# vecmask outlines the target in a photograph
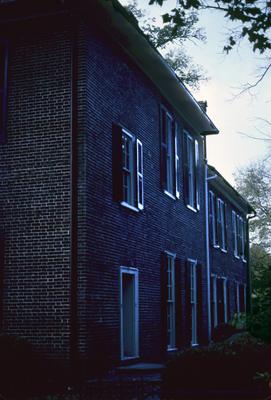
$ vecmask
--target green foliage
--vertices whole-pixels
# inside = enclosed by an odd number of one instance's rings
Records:
[[[202,67],[194,64],[191,58],[186,52],[184,45],[186,40],[205,41],[205,33],[201,28],[197,28],[198,16],[196,12],[192,11],[188,13],[182,12],[178,13],[176,21],[179,23],[173,22],[169,16],[165,15],[163,17],[164,24],[162,27],[157,24],[155,18],[147,18],[145,11],[138,8],[137,0],[134,0],[127,8],[128,11],[136,17],[144,34],[152,45],[161,52],[163,56],[181,80],[192,87],[197,88],[200,81],[207,79],[204,74]]]
[[[164,16],[165,21],[170,22],[177,27],[181,24],[182,19],[184,16],[184,11],[197,10],[216,10],[224,13],[225,18],[235,22],[239,23],[234,36],[230,35],[227,46],[226,44],[223,49],[227,52],[233,48],[240,39],[245,38],[251,43],[253,51],[258,51],[259,53],[263,53],[271,49],[270,33],[271,23],[271,5],[269,0],[210,0],[206,1],[200,0],[178,0],[178,7],[174,8],[171,13]],[[162,6],[165,0],[151,0],[148,4],[158,4]]]
[[[257,384],[255,377],[257,373],[265,374],[271,372],[271,367],[270,363],[271,355],[271,346],[265,344],[247,333],[241,333],[233,336],[222,343],[216,343],[206,347],[198,347],[190,348],[180,353],[168,363],[165,371],[164,378],[165,389],[173,389],[177,390],[181,388],[208,389],[228,389],[253,388]]]

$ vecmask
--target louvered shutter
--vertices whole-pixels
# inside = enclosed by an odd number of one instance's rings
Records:
[[[113,200],[116,201],[123,201],[123,185],[122,178],[123,180],[122,171],[122,161],[123,163],[122,156],[122,129],[118,124],[113,124],[112,135],[112,166]]]
[[[189,170],[188,161],[188,137],[186,132],[184,132],[183,137],[183,182],[184,199],[186,206],[189,202],[189,175],[188,168]]]
[[[176,328],[176,347],[180,349],[181,348],[182,336],[182,328],[181,319],[182,315],[181,304],[181,263],[180,261],[177,257],[175,260],[175,310],[176,316],[175,314]]]
[[[214,278],[215,277],[211,276],[210,281],[210,294],[211,310],[211,328],[212,330],[211,334],[213,335],[214,323]]]
[[[0,39],[0,143],[4,143],[6,138],[6,134],[7,112],[7,86],[8,78],[7,80],[8,70],[8,45],[7,41]]]
[[[202,284],[202,280],[203,268],[201,264],[198,264],[196,267],[197,290],[197,329],[198,343],[201,344],[204,342],[203,319],[203,300],[202,296],[203,296]]]
[[[160,153],[161,151],[160,157],[160,161],[161,165],[160,166],[161,186],[162,190],[166,190],[167,186],[167,171],[166,167],[167,151],[167,127],[166,112],[164,108],[160,106],[160,138],[161,142]]]
[[[191,298],[191,266],[189,261],[187,260],[185,263],[185,331],[186,345],[190,345],[191,344],[192,334],[192,319]]]
[[[162,252],[161,255],[161,344],[162,356],[164,356],[167,349],[167,258],[166,253]]]

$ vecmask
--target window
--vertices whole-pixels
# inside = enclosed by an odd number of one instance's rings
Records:
[[[236,313],[239,314],[240,314],[240,286],[239,282],[236,282]]]
[[[225,251],[226,251],[227,247],[227,243],[226,236],[227,232],[226,231],[226,207],[224,201],[217,197],[217,243],[220,248]]]
[[[234,211],[232,211],[232,227],[234,255],[238,258],[242,258],[244,262],[246,259],[246,255],[245,257],[247,243],[246,222],[243,218]]]
[[[144,209],[144,186],[143,163],[143,146],[141,141],[135,138],[133,134],[124,128],[123,128],[115,124],[113,131],[113,153],[112,157],[113,163],[113,196],[116,201],[120,201],[122,205],[131,208],[136,211]]]
[[[191,321],[192,327],[191,325],[192,330],[191,345],[196,345],[198,344],[197,323],[197,313],[198,311],[197,306],[198,302],[197,285],[197,262],[194,260],[189,260],[190,272],[190,292],[191,314]]]
[[[213,246],[217,246],[217,232],[216,217],[215,198],[214,193],[211,191],[209,191],[209,222],[210,242]]]
[[[175,349],[176,345],[175,332],[176,332],[175,309],[175,255],[172,255],[169,253],[166,254],[167,262],[167,349],[170,350]]]
[[[139,318],[138,295],[138,271],[136,268],[120,267],[120,314],[121,356],[121,360],[135,358],[139,356]]]
[[[228,320],[228,300],[229,302],[228,295],[229,295],[228,290],[228,285],[227,278],[222,278],[223,280],[223,293],[224,317],[224,322],[226,323]]]
[[[212,275],[211,278],[211,290],[212,308],[212,327],[215,328],[218,324],[218,316],[217,297],[217,277],[216,275]]]
[[[180,198],[180,131],[179,126],[177,123],[164,107],[161,107],[161,177],[162,187],[165,193],[176,198]]]
[[[0,39],[0,143],[2,142],[3,143],[5,139],[5,134],[7,118],[7,80],[8,58],[8,53],[7,42]]]
[[[194,210],[200,210],[199,189],[198,185],[199,181],[198,177],[199,171],[199,148],[198,141],[193,138],[188,132],[184,132],[184,185],[184,190],[186,205]]]

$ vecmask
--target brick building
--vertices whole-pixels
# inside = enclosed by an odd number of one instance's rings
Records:
[[[0,302],[1,306],[0,324],[3,332],[22,336],[34,343],[47,358],[67,365],[71,362],[88,366],[100,364],[111,365],[139,360],[161,360],[170,352],[183,347],[209,342],[211,331],[211,292],[215,276],[239,283],[239,293],[247,282],[248,265],[237,252],[233,258],[231,245],[227,257],[221,250],[209,248],[208,236],[209,226],[206,205],[207,164],[204,152],[206,135],[219,133],[206,113],[142,34],[133,18],[116,2],[98,0],[93,2],[77,1],[20,1],[0,1],[0,178],[1,278]],[[222,184],[209,181],[215,196],[230,196],[230,205],[236,214],[236,233],[239,228],[239,215],[244,219],[251,210],[248,204],[235,193],[221,177]],[[219,210],[214,226],[221,227]],[[234,307],[233,301],[228,316],[232,315]]]

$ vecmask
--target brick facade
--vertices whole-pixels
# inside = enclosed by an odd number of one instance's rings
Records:
[[[49,358],[69,361],[72,346],[82,362],[91,365],[120,363],[120,267],[136,268],[138,272],[139,296],[139,359],[144,360],[159,360],[167,354],[163,338],[165,308],[161,308],[162,293],[166,284],[161,271],[161,256],[166,250],[175,254],[176,287],[180,290],[176,295],[176,348],[190,345],[187,309],[187,293],[190,289],[187,283],[186,268],[188,258],[196,260],[201,272],[200,341],[207,342],[207,273],[205,223],[203,138],[193,126],[193,121],[187,122],[161,94],[159,90],[127,54],[105,31],[81,18],[73,20],[61,16],[23,22],[15,27],[11,23],[5,31],[9,41],[8,98],[8,118],[6,142],[0,146],[0,226],[5,238],[4,261],[1,271],[3,279],[2,308],[2,327],[4,332],[22,336],[30,340]],[[182,130],[186,129],[199,144],[199,188],[200,210],[196,212],[187,207],[184,200],[183,171],[181,176],[180,199],[174,199],[165,194],[161,187],[160,119],[161,105],[165,107],[178,123]],[[145,208],[138,212],[125,207],[113,199],[113,124],[124,126],[143,143]],[[211,270],[245,280],[244,265],[234,260],[230,246],[228,255],[211,248]],[[183,164],[183,149],[179,161]]]

